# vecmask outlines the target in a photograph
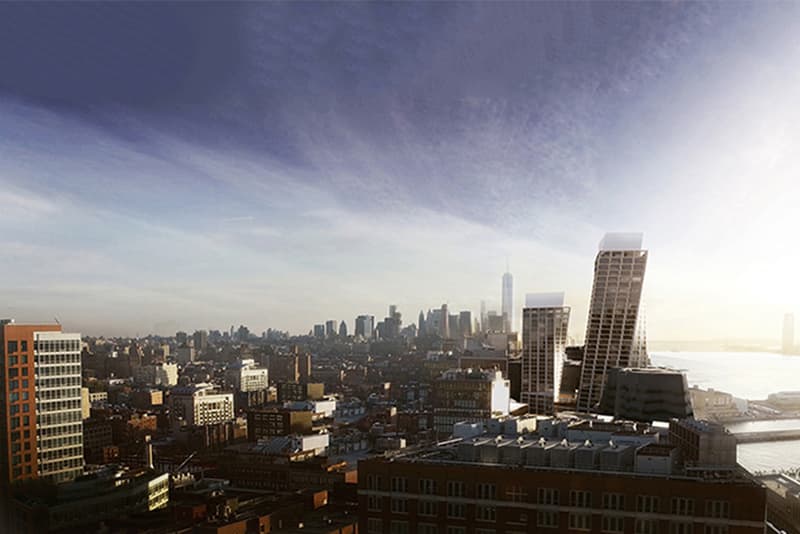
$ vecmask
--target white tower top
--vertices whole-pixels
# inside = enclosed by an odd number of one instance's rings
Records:
[[[526,294],[525,308],[560,308],[564,306],[564,292],[549,292],[547,293],[530,293]]]
[[[599,251],[613,251],[636,250],[642,250],[643,233],[606,233],[605,235],[599,244]]]

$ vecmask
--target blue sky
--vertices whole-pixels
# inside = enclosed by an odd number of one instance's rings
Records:
[[[643,231],[651,255],[645,297],[650,338],[778,337],[784,311],[800,311],[798,232],[798,155],[792,149],[800,139],[800,10],[791,3],[294,3],[116,3],[0,4],[0,298],[0,314],[33,321],[58,317],[68,328],[91,334],[137,334],[247,324],[255,331],[270,327],[305,333],[313,323],[371,313],[382,317],[394,302],[411,322],[421,310],[448,302],[451,308],[478,311],[481,299],[499,309],[500,277],[509,256],[520,305],[526,292],[564,290],[573,312],[571,332],[582,338],[597,243],[605,231]]]

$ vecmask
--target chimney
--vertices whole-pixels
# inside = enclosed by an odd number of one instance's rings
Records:
[[[148,469],[154,469],[154,465],[153,448],[150,435],[145,435],[145,459]]]

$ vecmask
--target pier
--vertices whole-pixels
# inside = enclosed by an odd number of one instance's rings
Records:
[[[735,433],[734,435],[738,443],[751,443],[777,441],[796,440],[800,440],[800,429],[786,429],[784,430],[777,430],[754,432]]]

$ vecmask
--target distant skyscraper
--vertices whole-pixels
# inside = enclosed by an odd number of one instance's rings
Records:
[[[194,344],[194,348],[199,352],[205,351],[207,347],[208,343],[208,333],[204,330],[199,330],[194,332],[193,336]]]
[[[328,320],[325,324],[325,337],[326,337],[330,338],[335,336],[336,334],[336,324],[335,320]]]
[[[794,335],[795,319],[793,313],[786,313],[784,317],[782,344],[782,349],[784,354],[789,354],[794,352]]]
[[[186,344],[188,340],[188,335],[186,332],[180,331],[175,333],[176,343],[179,345]]]
[[[563,293],[528,294],[522,318],[522,354],[521,401],[529,404],[530,412],[538,414],[554,414],[554,402],[558,400],[564,354],[567,341],[570,308],[565,306]]]
[[[491,333],[502,333],[505,325],[505,315],[498,315],[496,311],[490,310],[487,315],[486,324],[484,328],[484,332]]]
[[[419,315],[418,320],[418,335],[421,336],[426,335],[426,328],[424,312],[421,309]]]
[[[361,315],[356,318],[355,325],[355,336],[360,337],[367,339],[371,339],[373,334],[374,328],[374,316],[368,315]]]
[[[614,367],[640,367],[648,365],[640,307],[641,297],[648,254],[646,250],[642,250],[642,234],[619,234],[609,233],[601,241],[595,263],[593,285],[585,341],[585,350],[577,406],[578,411],[588,412],[599,402],[608,369]]]
[[[440,329],[439,333],[442,338],[450,338],[448,308],[446,303],[441,306]]]
[[[463,337],[468,337],[472,335],[472,316],[470,311],[461,311],[459,315],[459,321],[460,335]]]
[[[314,333],[314,337],[319,338],[324,338],[325,336],[325,325],[323,324],[315,324],[314,327],[313,331]]]
[[[513,300],[513,277],[510,272],[505,272],[502,278],[502,313],[505,317],[504,329],[505,333],[512,332],[514,327]]]
[[[486,301],[482,300],[480,304],[480,329],[482,332],[486,332],[488,328],[487,322],[488,322],[487,310],[486,305]]]
[[[81,339],[79,334],[62,333],[60,325],[17,325],[10,321],[0,321],[0,368],[4,376],[0,383],[0,387],[4,408],[0,413],[0,468],[5,483],[29,479],[42,478],[58,483],[72,480],[83,472],[83,435],[81,403]]]
[[[339,328],[339,336],[343,338],[346,338],[348,334],[347,327],[347,326],[344,320],[343,319],[340,323]]]
[[[402,327],[402,314],[397,311],[396,305],[391,305],[389,308],[389,315],[383,320],[383,326],[382,337],[388,339],[394,339],[400,336],[399,335]]]

